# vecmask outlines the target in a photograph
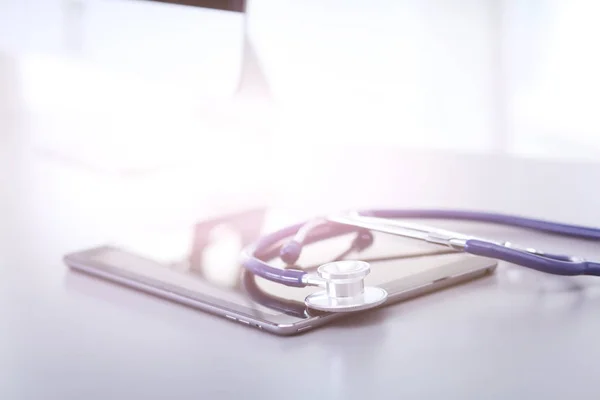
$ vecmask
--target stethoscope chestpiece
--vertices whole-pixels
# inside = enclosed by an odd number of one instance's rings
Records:
[[[313,293],[305,298],[305,304],[309,307],[320,311],[335,312],[347,312],[364,310],[375,307],[384,303],[389,294],[384,289],[376,287],[364,287],[364,278],[370,273],[370,267],[369,263],[361,261],[344,260],[342,261],[331,262],[320,266],[317,272],[319,276],[325,283],[325,290]]]

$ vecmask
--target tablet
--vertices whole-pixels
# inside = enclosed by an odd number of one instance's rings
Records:
[[[351,317],[353,313],[331,313],[314,311],[305,306],[304,297],[320,288],[314,287],[298,288],[281,285],[252,275],[246,272],[237,260],[242,246],[249,240],[232,225],[199,223],[195,227],[195,233],[186,256],[179,260],[167,261],[149,248],[143,250],[118,244],[94,247],[65,255],[65,263],[71,268],[119,284],[192,307],[244,325],[279,335],[290,335],[325,326],[329,322],[342,317]],[[345,259],[358,259],[371,261],[372,271],[366,279],[366,284],[382,287],[388,291],[390,298],[381,306],[388,306],[399,301],[487,275],[497,266],[494,260],[463,254],[428,243],[377,233],[372,247],[358,254],[345,254]],[[348,248],[353,236],[347,235],[306,247],[297,267],[310,270],[321,264],[335,259]],[[273,261],[273,265],[285,268],[284,264]]]

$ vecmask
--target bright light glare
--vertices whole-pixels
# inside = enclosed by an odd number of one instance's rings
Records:
[[[219,213],[234,212],[250,207],[262,206],[267,202],[274,183],[282,181],[283,168],[273,168],[269,158],[268,125],[261,121],[262,114],[250,119],[231,110],[237,107],[232,100],[203,98],[187,88],[161,82],[151,82],[112,72],[70,59],[30,55],[22,58],[21,74],[25,104],[29,114],[29,134],[34,147],[67,163],[72,167],[88,169],[104,175],[101,192],[91,195],[94,204],[103,198],[98,207],[114,213],[112,220],[123,219],[123,224],[131,227],[186,226],[192,222]],[[57,175],[54,187],[77,192],[82,189],[72,187],[73,181]]]
[[[213,100],[212,105],[205,107],[209,100],[179,86],[150,82],[121,74],[109,74],[100,69],[70,60],[37,56],[24,57],[21,64],[24,99],[33,116],[31,130],[32,141],[38,147],[99,170],[139,172],[162,167],[183,167],[192,171],[203,184],[218,186],[225,185],[222,189],[226,190],[234,183],[247,187],[255,177],[260,180],[262,170],[267,166],[266,153],[268,149],[266,126],[256,119],[249,118],[237,124],[230,120],[236,117],[221,110],[235,107],[232,101]]]

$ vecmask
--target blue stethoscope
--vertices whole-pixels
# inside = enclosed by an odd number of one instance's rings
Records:
[[[508,242],[497,242],[459,233],[393,219],[442,219],[485,222],[525,228],[582,239],[600,239],[600,229],[552,222],[535,219],[492,213],[449,210],[371,210],[350,212],[317,219],[285,228],[264,237],[243,251],[242,266],[255,275],[274,282],[294,287],[318,286],[325,289],[306,296],[305,305],[313,309],[331,312],[346,312],[363,310],[382,305],[389,295],[383,288],[364,286],[364,279],[370,272],[370,266],[367,262],[351,260],[334,261],[321,265],[315,274],[296,268],[280,268],[270,265],[266,260],[273,251],[273,247],[279,247],[279,257],[289,266],[294,266],[301,254],[304,245],[350,233],[357,233],[349,251],[362,251],[373,243],[373,231],[421,240],[450,248],[456,251],[501,260],[543,272],[558,275],[589,275],[600,276],[600,263],[588,261],[579,257],[545,253],[534,249],[518,247]]]

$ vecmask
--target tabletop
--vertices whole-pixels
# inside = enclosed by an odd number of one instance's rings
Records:
[[[0,272],[0,319],[0,399],[25,399],[240,398],[388,398],[499,399],[514,398],[597,399],[600,348],[595,344],[600,330],[597,310],[600,305],[600,282],[590,277],[557,278],[501,263],[493,276],[340,321],[296,337],[277,337],[239,324],[71,272],[62,264],[62,256],[118,233],[140,219],[142,205],[118,198],[132,188],[128,183],[39,151],[29,142],[32,123],[26,112],[15,106],[18,93],[10,76],[11,63],[3,61],[0,65]],[[516,212],[566,216],[576,222],[598,219],[590,185],[579,192],[580,207],[559,210],[557,203],[570,204],[572,191],[539,202],[542,192],[495,200],[494,208]],[[551,251],[600,258],[598,244],[517,230],[469,224],[449,225],[458,229],[502,238]],[[447,205],[485,197],[482,193],[495,193],[493,179],[481,179],[468,196],[448,196]],[[182,208],[182,218],[190,216],[184,206],[165,210],[161,202],[151,204],[151,211],[173,219]],[[481,169],[506,173],[506,164],[492,157],[480,157]],[[372,198],[391,196],[389,187],[376,193],[374,183],[368,182]],[[391,200],[405,199],[406,195],[431,197],[431,192],[406,191]],[[588,171],[588,183],[598,177],[598,169]],[[439,169],[432,168],[431,178],[439,174]],[[568,167],[551,170],[572,172]]]
[[[156,398],[320,398],[473,398],[596,398],[599,350],[595,343],[600,327],[596,309],[600,306],[600,283],[592,278],[557,278],[501,264],[493,276],[347,319],[296,337],[278,337],[216,317],[68,271],[60,259],[64,253],[101,239],[109,226],[97,223],[98,214],[87,213],[85,195],[75,196],[72,187],[57,185],[57,176],[68,174],[69,165],[60,170],[53,162],[31,154],[18,138],[2,137],[3,202],[0,228],[1,248],[0,314],[3,328],[0,337],[0,397],[8,399],[67,398],[107,399]],[[600,251],[595,243],[566,240],[544,235],[488,227],[462,226],[462,230],[504,237],[534,246],[600,258]]]

